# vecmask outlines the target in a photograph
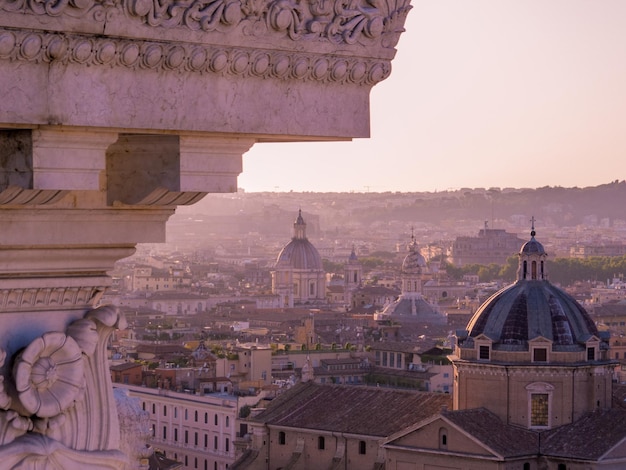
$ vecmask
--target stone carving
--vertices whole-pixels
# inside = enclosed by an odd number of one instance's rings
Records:
[[[213,46],[168,44],[146,41],[131,42],[121,39],[86,38],[80,35],[44,33],[20,32],[0,29],[0,59],[23,60],[37,62],[77,63],[87,65],[99,65],[120,66],[135,69],[151,69],[167,71],[210,73],[245,77],[276,78],[373,85],[385,79],[391,72],[390,61],[340,57],[320,58],[312,54],[271,51]],[[12,201],[13,194],[0,193],[0,205],[5,200]]]
[[[106,306],[88,312],[86,316],[70,324],[66,332],[48,332],[37,338],[12,358],[13,368],[0,382],[0,458],[5,469],[31,468],[68,469],[79,468],[102,469],[122,469],[126,458],[121,452],[102,450],[116,448],[119,444],[119,431],[116,427],[115,405],[110,387],[100,387],[109,380],[106,359],[106,341],[115,327],[125,328],[125,319],[119,316],[116,307]],[[7,359],[5,351],[0,351],[0,368]]]
[[[76,18],[89,17],[98,22],[103,22],[121,15],[137,20],[152,27],[167,28],[184,28],[194,31],[210,32],[215,31],[226,32],[241,27],[246,34],[257,36],[271,32],[285,34],[290,40],[314,39],[347,44],[361,43],[367,45],[378,41],[383,48],[393,48],[397,43],[410,7],[408,0],[356,0],[348,2],[344,0],[314,0],[307,2],[292,0],[114,0],[0,0],[0,10],[30,13],[36,15],[58,16],[65,15]],[[88,48],[86,43],[83,47],[85,54]],[[36,44],[31,44],[32,49],[36,49]]]
[[[56,332],[49,332],[32,342],[15,360],[14,377],[20,403],[29,414],[44,418],[54,418],[68,409],[81,395],[85,387],[84,368],[81,350],[76,341],[62,333]]]
[[[51,306],[72,305],[85,305],[90,303],[104,292],[105,286],[100,287],[59,287],[55,288],[51,287],[12,289],[0,289],[0,311],[13,311],[23,309],[30,310],[34,308],[39,308],[44,309]]]

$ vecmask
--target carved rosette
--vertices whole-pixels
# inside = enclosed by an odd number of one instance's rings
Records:
[[[98,432],[99,423],[103,410],[110,410],[114,403],[111,390],[102,391],[94,385],[104,383],[108,377],[108,369],[106,359],[106,341],[114,328],[125,328],[126,323],[115,307],[105,306],[90,311],[83,318],[73,322],[65,332],[48,332],[36,338],[13,358],[12,374],[7,378],[11,386],[5,391],[4,378],[0,378],[0,410],[0,459],[5,465],[1,468],[44,468],[63,470],[70,468],[122,469],[126,458],[119,451],[99,451],[110,447],[107,441],[91,442],[85,439],[88,434],[109,439],[111,433]],[[6,353],[0,349],[0,367],[4,365]],[[108,419],[106,426],[111,424]]]

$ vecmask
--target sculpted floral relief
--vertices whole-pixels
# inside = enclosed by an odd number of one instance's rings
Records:
[[[124,457],[117,451],[87,451],[72,449],[57,439],[77,430],[68,428],[76,425],[77,403],[83,413],[87,388],[88,365],[97,353],[97,345],[107,340],[101,332],[126,327],[125,320],[112,305],[91,310],[81,319],[74,321],[65,332],[48,332],[36,338],[14,356],[12,369],[5,378],[0,376],[0,448],[0,467],[9,469],[40,468],[64,470],[68,468],[117,469],[123,467]],[[0,349],[0,367],[4,366],[8,354]],[[92,403],[96,396],[91,396]],[[101,330],[98,325],[106,329]]]
[[[393,48],[399,38],[407,14],[411,7],[408,0],[312,0],[304,2],[296,0],[0,0],[0,10],[26,12],[37,15],[81,17],[89,17],[97,21],[104,21],[124,16],[136,19],[151,27],[170,28],[182,27],[195,31],[210,32],[214,31],[227,32],[239,27],[245,34],[257,36],[274,32],[283,33],[292,40],[325,40],[338,43],[371,45],[375,41],[385,48]]]
[[[14,373],[15,382],[20,402],[28,412],[42,418],[51,418],[60,414],[72,405],[81,395],[85,387],[84,366],[81,350],[76,342],[71,338],[60,332],[49,332],[32,342],[17,358],[15,362]]]

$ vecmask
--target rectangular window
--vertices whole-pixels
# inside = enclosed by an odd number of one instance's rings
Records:
[[[366,442],[362,440],[360,441],[359,442],[359,454],[361,455],[365,455],[366,453]]]
[[[531,394],[531,426],[548,426],[548,394]]]
[[[488,346],[481,345],[479,349],[479,359],[484,360],[489,360],[490,358],[490,347]]]
[[[376,351],[375,356],[375,364],[376,366],[380,366],[381,362],[381,353],[380,351]]]
[[[383,352],[382,355],[382,365],[383,367],[387,367],[387,356],[388,356],[387,352]]]
[[[592,361],[596,360],[595,359],[595,347],[588,347],[587,350],[587,360]]]
[[[546,362],[547,360],[547,349],[545,348],[536,348],[534,349],[533,350],[533,362]]]
[[[394,353],[390,353],[389,358],[389,367],[394,368],[395,366],[395,355]]]

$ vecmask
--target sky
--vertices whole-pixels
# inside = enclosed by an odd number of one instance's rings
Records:
[[[238,186],[247,191],[309,191],[326,192],[439,191],[463,188],[532,188],[548,186],[577,187],[593,186],[626,179],[626,0],[412,0],[413,7],[405,24],[406,31],[400,38],[390,77],[374,87],[371,93],[371,138],[335,143],[256,144],[245,154]]]

